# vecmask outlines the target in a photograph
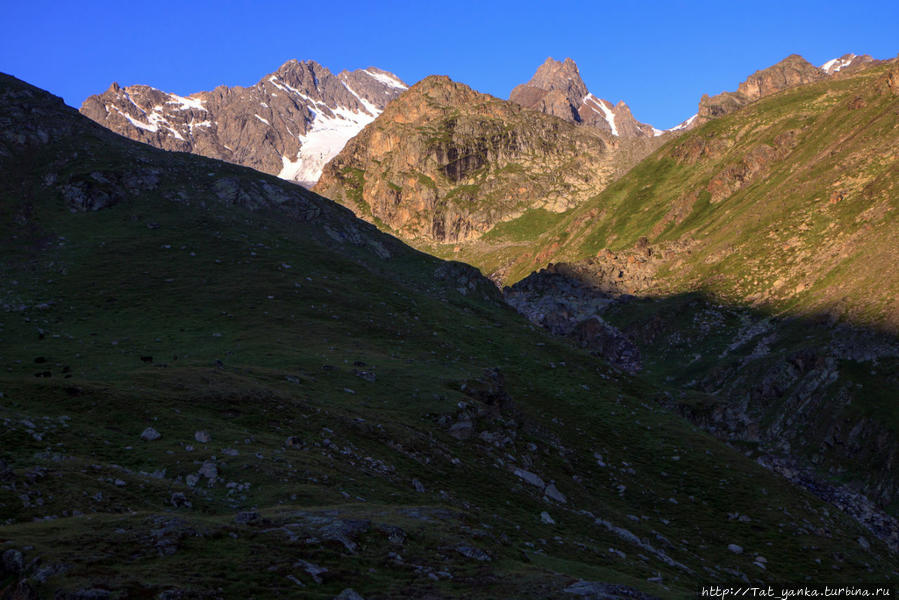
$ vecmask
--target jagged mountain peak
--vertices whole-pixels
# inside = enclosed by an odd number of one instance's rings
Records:
[[[832,75],[840,71],[856,67],[873,62],[874,58],[867,54],[861,55],[857,55],[853,53],[847,53],[838,58],[831,59],[818,67],[828,75]]]
[[[549,57],[538,69],[530,81],[513,89],[510,95],[510,100],[530,109],[553,115],[574,123],[584,124],[619,137],[652,137],[661,133],[651,126],[636,121],[623,100],[616,105],[591,93],[582,79],[576,63],[570,57],[561,62]]]
[[[221,86],[210,92],[200,92],[184,97],[141,85],[122,88],[115,82],[103,94],[88,97],[80,112],[101,124],[127,137],[169,150],[190,152],[243,165],[309,186],[317,180],[325,163],[338,153],[345,143],[378,115],[387,104],[408,87],[396,75],[374,67],[336,74],[315,61],[290,59],[249,88]]]
[[[562,63],[549,56],[546,61],[540,66],[526,86],[549,92],[558,90],[563,93],[568,100],[572,102],[580,101],[587,93],[587,88],[580,75],[577,65],[571,58],[566,58]]]

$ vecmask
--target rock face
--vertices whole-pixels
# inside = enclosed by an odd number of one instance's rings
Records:
[[[336,75],[316,62],[291,60],[250,87],[221,87],[184,97],[143,85],[121,87],[115,82],[102,94],[89,97],[80,108],[82,114],[124,136],[168,150],[190,152],[246,166],[312,187],[317,180],[325,163],[340,151],[346,142],[383,111],[384,107],[408,87],[395,75],[372,67]]]
[[[624,167],[627,146],[616,137],[545,115],[523,110],[519,105],[476,92],[443,76],[431,76],[421,81],[388,106],[379,118],[348,143],[344,150],[327,165],[315,190],[353,209],[360,217],[385,225],[405,239],[435,242],[454,242],[475,239],[498,223],[520,216],[529,209],[540,208],[555,212],[568,210],[607,185]]]
[[[698,107],[698,117],[692,124],[698,125],[711,119],[719,117],[758,99],[795,86],[813,82],[821,79],[832,73],[814,66],[799,55],[793,54],[772,66],[755,72],[739,85],[737,92],[723,92],[715,96],[703,95]],[[824,65],[833,67],[830,62]]]
[[[857,55],[850,53],[837,58],[832,59],[821,65],[820,68],[825,74],[832,75],[840,71],[853,70],[860,68],[875,61],[870,55]]]
[[[550,57],[539,67],[531,80],[513,89],[510,95],[510,100],[528,108],[559,117],[571,122],[590,126],[612,135],[626,138],[641,137],[652,137],[665,133],[646,124],[638,122],[632,115],[628,106],[622,101],[615,105],[590,93],[582,80],[577,66],[571,58],[566,58],[562,63]]]
[[[828,61],[819,67],[815,67],[799,55],[793,54],[772,66],[754,73],[739,85],[736,92],[726,91],[714,96],[702,95],[697,114],[675,127],[671,131],[689,129],[715,118],[722,116],[758,99],[792,87],[809,83],[842,73],[854,72],[876,62],[870,55],[856,55],[851,53]]]

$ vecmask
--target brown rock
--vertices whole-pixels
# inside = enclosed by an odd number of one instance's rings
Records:
[[[540,208],[556,212],[567,210],[601,189],[633,159],[630,154],[622,155],[623,145],[614,137],[535,112],[525,111],[515,104],[482,94],[440,75],[425,78],[389,106],[378,119],[347,144],[343,151],[328,164],[315,190],[353,209],[358,216],[384,223],[406,239],[445,242],[458,242],[477,238],[499,222],[519,216],[528,209]]]
[[[640,137],[654,137],[655,131],[652,126],[638,122],[623,101],[616,105],[590,94],[580,75],[577,65],[568,57],[562,63],[549,57],[538,69],[530,81],[513,89],[510,95],[510,100],[527,108],[558,117],[570,122],[582,124],[597,128],[601,131],[625,138]]]

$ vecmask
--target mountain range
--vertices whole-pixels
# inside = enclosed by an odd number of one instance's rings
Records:
[[[311,187],[317,181],[323,167],[349,140],[382,112],[387,103],[408,87],[395,75],[373,67],[335,75],[316,62],[290,60],[251,87],[219,87],[209,92],[200,92],[184,97],[143,85],[121,87],[114,82],[105,93],[87,98],[81,108],[82,114],[127,137],[168,150],[190,152],[243,165]]]
[[[623,101],[614,106],[589,92],[572,60],[548,60],[504,101],[442,76],[430,76],[410,86],[376,68],[334,75],[316,63],[291,61],[254,85],[181,96],[143,86],[113,87],[76,109],[13,76],[0,78],[0,353],[0,599],[312,597],[339,600],[406,598],[600,598],[613,600],[694,597],[699,582],[875,583],[894,587],[899,578],[899,414],[899,273],[896,269],[899,62],[849,54],[816,67],[796,55],[751,75],[734,91],[701,98],[697,114],[666,133],[636,121]]]

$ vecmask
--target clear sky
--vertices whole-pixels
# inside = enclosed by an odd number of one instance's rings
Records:
[[[817,65],[848,52],[889,59],[899,54],[899,0],[816,1],[720,0],[709,2],[609,0],[584,2],[463,0],[398,2],[389,0],[304,2],[183,0],[146,2],[86,0],[0,0],[3,34],[0,38],[0,69],[56,94],[77,108],[88,95],[104,91],[113,80],[125,85],[142,83],[181,94],[210,89],[218,85],[251,85],[290,59],[313,59],[334,71],[375,66],[394,72],[410,84],[430,74],[445,74],[480,91],[506,98],[513,87],[528,80],[547,56],[573,58],[592,93],[614,102],[625,100],[639,120],[667,129],[694,113],[701,94],[733,90],[748,75],[796,52]]]

